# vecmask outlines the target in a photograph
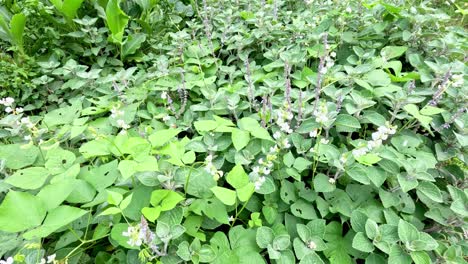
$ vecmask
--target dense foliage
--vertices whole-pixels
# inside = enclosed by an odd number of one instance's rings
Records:
[[[186,0],[0,0],[0,240],[0,263],[330,263],[334,264],[361,263],[466,263],[468,234],[467,152],[468,87],[465,81],[467,56],[466,3],[451,1],[413,1]]]

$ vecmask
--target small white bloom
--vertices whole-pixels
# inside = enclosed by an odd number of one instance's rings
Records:
[[[339,159],[341,163],[341,164],[345,164],[347,161],[347,157],[345,155],[341,155],[340,159]]]
[[[335,53],[334,51],[330,53],[330,57],[334,57],[332,58],[336,57],[336,51]]]
[[[261,169],[257,166],[254,166],[252,170],[254,172],[252,173],[258,174],[260,170]]]
[[[278,131],[273,134],[274,139],[278,140],[281,136],[281,132]]]
[[[382,145],[382,140],[378,139],[380,140],[373,140],[368,142],[367,148],[370,150],[371,150],[378,147]]]
[[[264,165],[264,161],[263,158],[260,158],[258,161],[258,163],[262,165],[263,163]]]
[[[14,259],[11,257],[9,257],[5,260],[0,260],[0,264],[12,264],[14,263]]]
[[[169,115],[166,115],[161,119],[165,122],[170,120],[170,116]]]
[[[233,222],[235,219],[232,215],[228,217],[228,222]]]
[[[8,113],[10,113],[14,110],[12,108],[8,106],[8,107],[5,108],[5,112]]]
[[[337,181],[333,178],[329,178],[329,180],[328,180],[330,184],[335,184],[336,182]]]
[[[315,250],[317,247],[316,243],[313,241],[309,241],[307,245],[308,248],[312,250]]]
[[[265,167],[263,170],[263,174],[267,175],[271,174],[269,173],[271,172],[269,168]]]
[[[47,263],[53,263],[55,261],[56,255],[57,254],[53,254],[47,257]]]
[[[352,152],[353,156],[357,158],[366,154],[367,154],[368,151],[367,148],[362,147],[360,148],[354,149]]]
[[[277,145],[274,146],[270,148],[270,153],[275,153],[279,152],[279,149]]]
[[[283,144],[283,148],[290,148],[291,146],[287,138],[285,138],[282,143]]]
[[[210,162],[213,160],[213,156],[214,155],[210,154],[205,158],[205,161]]]
[[[124,120],[120,119],[116,121],[117,125],[123,129],[125,130],[130,128],[130,125],[126,124]]]
[[[322,138],[320,141],[321,144],[328,144],[329,142],[329,140],[325,138]]]
[[[31,135],[26,135],[25,137],[24,135],[24,140],[29,141],[32,139]]]
[[[124,111],[117,109],[119,108],[113,107],[111,110],[111,117],[114,118],[120,117],[124,115]]]
[[[346,9],[347,14],[348,13],[351,13],[352,11],[351,7],[348,6]]]
[[[318,133],[318,129],[315,129],[309,133],[309,135],[311,138],[315,138],[316,137]]]
[[[40,264],[46,264],[46,259],[44,258],[42,258],[40,262]]]
[[[255,184],[255,190],[259,190],[265,181],[267,179],[263,176],[260,177],[256,180],[254,184]]]
[[[0,104],[9,107],[7,106],[11,106],[14,102],[15,100],[11,97],[8,97],[0,99]]]
[[[21,107],[17,107],[15,110],[15,112],[20,113],[24,112],[24,109]]]
[[[165,99],[164,100],[168,98],[168,95],[166,91],[163,91],[161,94],[161,99]]]

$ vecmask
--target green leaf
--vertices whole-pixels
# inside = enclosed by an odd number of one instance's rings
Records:
[[[54,174],[59,174],[64,172],[73,165],[73,164],[76,159],[75,155],[72,152],[58,148],[48,152],[46,158],[45,168],[48,169],[51,174],[56,175]]]
[[[49,236],[50,234],[64,226],[69,224],[82,216],[88,212],[78,208],[65,205],[62,205],[49,212],[47,216],[41,226],[33,230],[27,232],[23,235],[26,239],[30,240],[36,238],[43,238]]]
[[[123,38],[124,30],[127,25],[129,17],[119,8],[120,0],[109,0],[106,7],[106,19],[108,27],[112,34],[112,38],[113,42],[121,45]]]
[[[68,19],[72,19],[76,17],[77,12],[81,5],[84,0],[64,0],[63,4],[60,10]]]
[[[443,201],[443,198],[441,192],[438,187],[434,184],[430,182],[425,181],[421,181],[418,186],[417,188],[417,192],[421,192],[435,202],[440,203],[444,202]]]
[[[6,160],[5,166],[10,169],[14,169],[14,170],[23,168],[30,165],[34,163],[39,154],[39,149],[35,146],[16,144],[10,144],[8,145],[0,145],[0,159]]]
[[[315,210],[311,203],[309,203],[301,199],[297,201],[291,206],[291,211],[293,215],[300,218],[309,220],[316,219],[318,218]]]
[[[250,139],[250,133],[247,131],[242,130],[238,129],[233,129],[232,132],[232,136],[231,136],[233,144],[236,150],[238,151],[245,147],[249,143]]]
[[[242,165],[235,165],[237,166],[233,167],[231,171],[227,174],[226,179],[229,184],[236,189],[242,188],[243,187],[249,183],[249,178]]]
[[[403,46],[385,46],[381,51],[381,55],[387,60],[388,60],[399,57],[405,53],[408,48],[409,47]]]
[[[146,38],[146,34],[140,33],[138,33],[133,35],[129,35],[122,47],[122,57],[123,59],[133,54],[140,48],[142,43],[145,42]]]
[[[161,207],[159,206],[155,207],[146,207],[142,208],[141,212],[145,217],[147,219],[152,222],[154,222],[160,215],[161,211]]]
[[[317,175],[316,175],[313,181],[314,190],[317,192],[331,192],[335,190],[336,186],[335,184],[332,184],[328,181],[331,179],[327,176],[321,173]]]
[[[368,153],[368,154],[363,155],[356,158],[356,160],[360,163],[368,166],[372,166],[373,164],[377,163],[382,159],[377,155],[372,153]]]
[[[107,201],[109,204],[116,205],[116,206],[119,205],[123,198],[123,195],[117,192],[112,191],[108,190],[107,191],[107,195],[108,193],[107,200]]]
[[[9,184],[19,188],[32,190],[39,188],[44,184],[47,179],[49,175],[48,170],[42,167],[32,167],[16,171],[14,174],[6,179],[5,182]]]
[[[398,235],[401,241],[405,243],[411,242],[420,239],[420,232],[411,224],[401,219],[400,220],[398,224]]]
[[[426,252],[422,251],[412,251],[414,252],[410,252],[410,255],[415,264],[431,264],[432,262],[430,257]]]
[[[159,130],[151,134],[148,138],[151,143],[152,147],[161,147],[164,145],[181,132],[181,130],[177,129],[165,129],[163,130]]]
[[[47,210],[49,211],[59,206],[70,194],[74,190],[75,184],[78,182],[74,179],[66,179],[44,186],[37,195],[43,202]]]
[[[273,140],[267,130],[261,126],[260,125],[257,120],[254,119],[249,117],[245,117],[241,119],[240,119],[238,123],[239,128],[250,132],[252,136],[257,138],[266,140],[273,141]]]
[[[360,232],[358,232],[354,237],[352,243],[352,247],[360,251],[369,253],[373,251],[374,250],[374,246],[368,239],[364,233]]]
[[[272,243],[273,249],[281,251],[286,250],[289,246],[291,242],[290,241],[290,236],[285,234],[281,235],[279,235],[274,238]]]
[[[445,110],[440,108],[435,107],[428,105],[426,106],[420,110],[420,113],[423,115],[432,116],[430,115],[435,115],[440,113],[445,112]]]
[[[407,192],[417,187],[419,183],[418,182],[416,179],[409,175],[398,174],[397,177],[397,179],[400,185],[402,191],[406,193]]]
[[[218,127],[218,123],[216,121],[212,120],[199,120],[201,121],[196,121],[193,123],[196,130],[199,132],[211,131],[217,128]]]
[[[236,192],[238,197],[241,202],[245,202],[248,201],[255,191],[255,187],[254,184],[249,182],[249,183],[242,187],[238,189],[236,189]]]
[[[110,238],[121,246],[125,248],[132,249],[139,249],[139,246],[130,246],[128,243],[129,237],[123,235],[124,232],[127,232],[129,225],[124,223],[118,223],[113,226],[110,234]]]
[[[312,163],[312,162],[301,157],[297,157],[294,162],[293,167],[299,171],[297,172],[301,172],[307,169]]]
[[[41,199],[28,193],[10,190],[5,197],[0,207],[0,230],[8,232],[21,232],[33,227],[39,226],[46,215],[46,209]]]
[[[123,160],[119,163],[118,167],[123,179],[127,179],[133,176],[134,174],[137,170],[138,163],[136,161],[130,160]]]
[[[150,203],[155,207],[160,205],[162,211],[167,211],[172,209],[176,207],[177,204],[183,200],[185,198],[178,193],[174,191],[170,190],[156,190],[152,192],[151,197]]]
[[[346,174],[350,176],[353,179],[363,184],[368,185],[370,184],[370,182],[369,178],[368,178],[365,170],[362,165],[358,165],[360,166],[354,166],[346,171]]]
[[[358,130],[361,128],[360,123],[358,119],[350,115],[345,114],[341,114],[337,116],[337,117],[334,124],[335,124],[337,132],[353,132]]]
[[[22,50],[23,46],[23,34],[25,26],[26,21],[26,17],[23,13],[14,14],[10,21],[10,28],[11,36],[15,44]]]
[[[274,233],[272,229],[268,227],[262,226],[257,229],[256,236],[256,241],[257,245],[261,248],[265,248],[273,242],[274,238]]]
[[[371,84],[373,86],[387,86],[391,84],[391,80],[388,74],[382,70],[380,69],[376,70],[374,70],[368,73],[364,76],[364,80]]]
[[[211,190],[219,200],[223,203],[227,205],[234,205],[236,201],[236,192],[223,187],[215,186],[211,188]]]

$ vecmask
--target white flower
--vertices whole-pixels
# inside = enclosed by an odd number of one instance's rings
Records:
[[[382,146],[382,140],[378,139],[380,140],[373,140],[368,142],[367,148],[370,150],[371,150],[380,146],[381,144]]]
[[[26,125],[26,127],[30,128],[34,127],[34,125],[29,118],[30,117],[25,117],[21,118],[20,122],[22,123],[20,124]]]
[[[8,113],[10,113],[14,110],[12,108],[8,106],[8,107],[5,108],[5,112]]]
[[[464,82],[463,74],[458,74],[460,75],[453,75],[452,78],[452,86],[455,87],[459,87],[463,86]]]
[[[354,149],[352,152],[353,156],[357,158],[366,154],[367,154],[368,150],[366,148],[362,147],[360,148]]]
[[[339,159],[342,164],[343,164],[347,162],[347,157],[345,155],[341,155],[340,159]]]
[[[228,217],[228,222],[233,222],[235,219],[232,215]]]
[[[283,122],[285,123],[281,123],[279,124],[281,131],[282,131],[289,134],[293,132],[289,125],[290,124]]]
[[[335,53],[334,51],[330,53],[330,57],[336,57],[336,51]]]
[[[206,156],[208,157],[205,158],[205,161],[210,162],[212,162],[213,158],[213,156],[214,155],[210,154]]]
[[[264,164],[263,158],[260,158],[258,161],[258,163],[262,165],[263,164]]]
[[[315,129],[309,133],[309,135],[311,138],[315,138],[316,137],[318,133],[318,129]]]
[[[324,138],[323,137],[320,141],[321,144],[328,144],[329,142],[329,140]]]
[[[282,143],[283,144],[283,148],[290,148],[291,146],[287,138],[285,138]]]
[[[26,135],[25,137],[24,135],[24,140],[28,141],[32,140],[32,139],[31,135]]]
[[[265,181],[267,179],[263,176],[260,177],[256,180],[254,184],[255,184],[255,190],[259,190]]]
[[[124,115],[124,111],[120,110],[115,107],[114,106],[111,110],[111,117],[114,118],[120,117]]]
[[[278,131],[273,134],[273,138],[277,140],[281,137],[281,132]]]
[[[329,178],[328,182],[331,184],[335,184],[336,182],[337,181],[333,178]]]
[[[120,127],[125,130],[130,128],[130,125],[126,124],[124,120],[120,119],[116,121],[116,122],[118,126],[119,127]]]
[[[12,264],[14,263],[14,259],[11,257],[9,257],[5,260],[0,260],[0,264]]]
[[[315,250],[317,247],[316,243],[313,241],[309,241],[307,245],[308,248],[312,250]]]
[[[275,153],[279,152],[279,149],[277,145],[276,145],[272,147],[271,146],[270,151],[271,153]]]
[[[161,94],[161,99],[165,99],[164,100],[168,98],[168,95],[166,91],[163,91]]]
[[[17,107],[15,110],[15,112],[20,113],[24,112],[24,109],[21,107]]]
[[[252,171],[254,174],[258,174],[260,170],[261,169],[257,166],[254,166],[252,170]]]
[[[42,258],[40,262],[40,264],[46,264],[46,259]]]
[[[269,168],[265,167],[263,170],[263,174],[267,175],[271,174],[269,173],[271,172]]]
[[[348,6],[346,9],[347,14],[348,13],[351,13],[352,11],[351,7]]]
[[[126,242],[131,246],[141,246],[142,242],[140,235],[139,227],[137,227],[129,226],[127,230],[122,233],[122,235],[129,238],[130,239]]]
[[[6,106],[6,107],[11,106],[14,102],[15,101],[14,98],[10,97],[8,97],[0,99],[0,104]]]
[[[165,122],[170,120],[170,116],[169,115],[166,115],[161,119]]]
[[[55,261],[56,255],[57,254],[53,254],[47,257],[47,263],[53,263]]]

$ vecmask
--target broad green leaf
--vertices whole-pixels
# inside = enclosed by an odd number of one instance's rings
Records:
[[[294,162],[293,167],[298,170],[299,173],[307,169],[312,163],[312,162],[301,157],[297,157]]]
[[[255,187],[254,184],[249,182],[247,184],[240,188],[236,189],[236,192],[238,197],[241,202],[245,202],[248,201],[255,191]]]
[[[151,143],[152,147],[160,147],[164,145],[173,138],[181,132],[181,130],[177,129],[166,129],[162,130],[159,130],[151,134],[148,138]]]
[[[23,189],[27,189],[31,190],[39,188],[44,184],[47,179],[49,175],[48,170],[42,167],[32,167],[16,171],[12,176],[6,178],[5,182],[19,188]]]
[[[445,110],[440,108],[435,107],[428,105],[424,107],[419,112],[423,115],[432,116],[430,115],[435,115],[440,113],[445,112]]]
[[[140,33],[138,33],[133,35],[129,35],[122,47],[122,57],[123,59],[133,54],[140,48],[142,43],[145,42],[146,38],[146,34]]]
[[[358,119],[350,115],[345,114],[341,114],[337,116],[337,117],[334,124],[336,127],[337,132],[353,132],[359,130],[361,126]]]
[[[8,232],[21,232],[33,227],[39,226],[46,215],[46,209],[44,204],[41,199],[28,193],[10,190],[6,195],[0,206],[0,230]]]
[[[435,202],[440,203],[444,202],[443,201],[443,198],[441,192],[437,186],[433,183],[426,181],[421,181],[418,186],[417,189],[417,191],[422,193],[428,197]]]
[[[398,235],[401,241],[406,243],[421,239],[420,238],[420,232],[411,224],[405,221],[400,219],[399,223],[398,224]]]
[[[64,150],[60,148],[58,148],[48,152],[46,158],[45,168],[48,169],[51,174],[56,175],[54,174],[59,174],[64,172],[73,165],[73,164],[76,159],[75,155],[70,151]]]
[[[272,243],[273,249],[281,251],[286,250],[289,246],[291,242],[290,241],[290,236],[286,234],[282,234],[284,235],[279,235],[274,238]]]
[[[352,247],[360,251],[369,253],[374,251],[374,246],[368,239],[364,233],[360,232],[357,232],[353,239],[352,246]]]
[[[316,175],[313,181],[314,190],[317,192],[331,192],[335,190],[336,186],[335,184],[330,183],[330,180],[331,178],[321,173],[317,175]]]
[[[142,208],[141,212],[145,217],[147,219],[152,222],[154,222],[160,215],[161,211],[161,207],[159,206],[155,207],[146,207]]]
[[[173,209],[177,204],[183,200],[185,198],[178,193],[174,191],[168,190],[156,190],[151,193],[151,197],[150,202],[153,206],[161,206],[161,210],[163,211],[167,211]]]
[[[368,153],[368,154],[363,155],[356,158],[356,160],[360,163],[368,166],[372,166],[373,164],[377,163],[382,159],[377,155],[372,153]]]
[[[245,147],[249,143],[250,139],[250,135],[248,131],[246,131],[239,129],[233,129],[232,132],[232,141],[234,146],[238,151]]]
[[[107,200],[107,201],[109,204],[116,205],[116,206],[119,205],[123,198],[123,195],[117,192],[112,191],[108,190],[107,191],[107,195],[108,193]]]
[[[120,5],[120,0],[109,0],[106,7],[106,18],[107,24],[112,35],[112,41],[120,45],[122,44],[123,36],[125,28],[127,25],[129,18],[120,8],[119,3]]]
[[[118,168],[119,170],[123,178],[123,179],[127,179],[134,175],[134,174],[137,170],[138,163],[136,161],[132,160],[123,160],[119,162]]]
[[[196,121],[192,124],[194,124],[196,130],[200,132],[211,131],[217,128],[218,127],[218,123],[216,121],[212,120],[199,120],[201,121]]]
[[[238,123],[239,128],[250,132],[252,136],[260,139],[264,139],[266,140],[273,141],[273,140],[267,130],[261,126],[260,125],[257,120],[254,119],[249,117],[245,117],[241,119],[240,119]]]
[[[44,186],[36,196],[41,199],[45,206],[45,208],[49,211],[59,206],[70,194],[74,189],[77,181],[74,179],[66,179]]]
[[[291,207],[291,211],[293,215],[300,218],[309,220],[316,219],[317,219],[317,215],[313,205],[301,199],[292,204]]]
[[[400,174],[397,175],[397,178],[400,185],[402,191],[406,193],[407,192],[417,187],[419,183],[418,182],[414,177],[408,175],[404,175],[400,173]]]
[[[82,216],[88,212],[79,208],[63,205],[54,209],[47,214],[47,216],[41,226],[33,230],[27,232],[23,235],[26,239],[30,240],[36,238],[43,238],[49,236],[50,234],[64,226],[69,224]]]
[[[84,0],[64,0],[63,4],[60,10],[68,19],[72,19],[76,17],[78,9],[79,9],[81,5]]]
[[[381,55],[387,60],[388,60],[399,57],[405,53],[408,48],[409,47],[403,46],[385,46],[381,51]]]
[[[350,176],[353,179],[363,184],[368,185],[370,184],[370,182],[369,178],[368,178],[365,170],[362,165],[358,166],[354,166],[351,168],[346,170],[346,174]]]
[[[8,145],[0,145],[0,159],[6,160],[5,166],[10,169],[14,169],[14,170],[23,168],[30,165],[34,163],[39,154],[39,150],[36,146],[16,144],[10,144]]]
[[[122,233],[127,232],[129,225],[124,223],[119,223],[114,225],[113,226],[110,234],[110,238],[116,242],[121,246],[125,248],[132,249],[139,249],[139,246],[131,246],[128,244],[129,238],[128,236],[124,236]]]
[[[426,252],[422,251],[412,251],[414,252],[410,252],[410,255],[415,264],[431,264],[432,262],[430,257]]]
[[[226,179],[229,184],[236,189],[242,188],[243,187],[250,182],[247,174],[242,166],[243,165],[237,165],[233,167],[231,171],[227,174]]]
[[[211,190],[220,201],[227,205],[234,205],[236,201],[236,192],[223,187],[215,186],[216,187],[212,187]]]
[[[391,80],[388,74],[382,70],[380,69],[376,70],[374,70],[366,74],[365,73],[364,80],[366,81],[372,85],[373,86],[383,86],[383,87],[387,86],[391,84]]]
[[[12,38],[15,44],[21,49],[23,48],[23,34],[25,26],[26,21],[26,17],[23,13],[19,13],[12,16],[10,23],[10,30]]]
[[[274,232],[271,228],[263,226],[257,229],[256,236],[256,241],[257,245],[261,248],[265,248],[273,242],[274,238]]]

